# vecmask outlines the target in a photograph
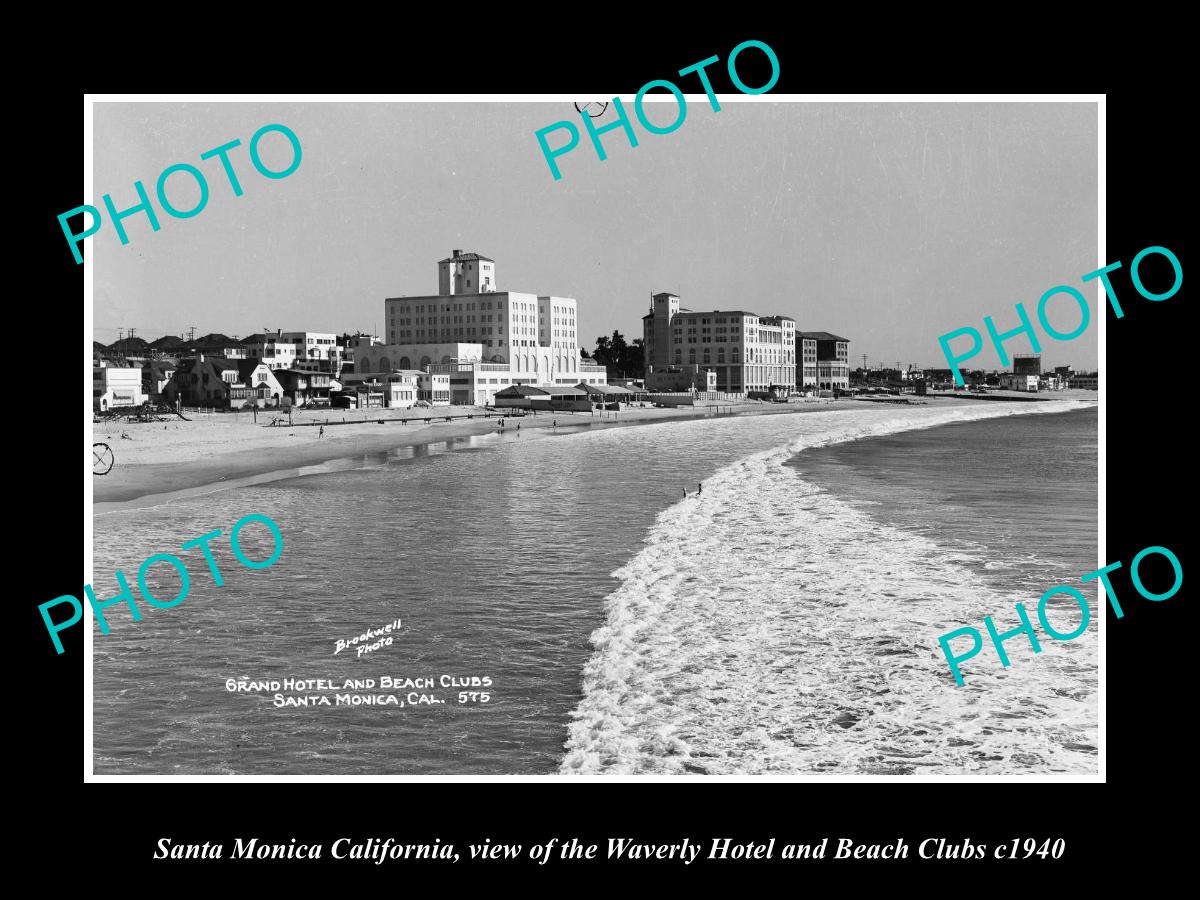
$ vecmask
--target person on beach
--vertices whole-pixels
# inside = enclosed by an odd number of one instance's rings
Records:
[[[697,495],[700,495],[702,492],[702,483],[699,483],[698,486]]]
[[[319,438],[323,437],[324,430],[323,423],[321,426],[320,424],[318,436]]]

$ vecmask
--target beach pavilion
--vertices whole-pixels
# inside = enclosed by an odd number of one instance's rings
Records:
[[[593,403],[603,404],[607,408],[611,408],[612,403],[630,403],[638,397],[638,393],[617,385],[590,385],[581,382],[576,388],[585,392]]]

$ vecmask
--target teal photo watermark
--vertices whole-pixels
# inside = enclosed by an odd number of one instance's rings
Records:
[[[1084,634],[1092,618],[1086,599],[1080,590],[1070,585],[1057,585],[1044,592],[1037,605],[1036,616],[1043,632],[1056,641],[1071,641]],[[1132,583],[1142,597],[1155,602],[1170,599],[1181,589],[1183,577],[1180,561],[1172,551],[1163,546],[1150,546],[1138,553],[1132,561],[1129,570]],[[977,656],[984,648],[983,636],[977,628],[963,627],[941,635],[937,640],[958,686],[965,684],[960,664]],[[1027,637],[1034,654],[1039,654],[1042,649],[1028,612],[1023,603],[1017,602],[1015,608],[1020,625],[1007,631],[999,632],[991,616],[984,616],[984,625],[1002,667],[1007,668],[1011,663],[1004,642],[1023,634]],[[1144,559],[1151,554],[1165,557],[1173,568],[1174,582],[1170,589],[1162,593],[1148,591],[1141,578],[1140,567]],[[1081,610],[1080,623],[1069,631],[1059,631],[1048,621],[1047,606],[1052,598],[1062,595],[1071,597]],[[1125,617],[1109,575],[1124,566],[1118,561],[1080,577],[1081,584],[1099,580],[1118,619]],[[971,647],[962,653],[952,652],[950,642],[959,638],[969,638]]]
[[[680,88],[670,80],[656,79],[645,83],[637,93],[633,104],[635,116],[645,131],[655,135],[671,134],[681,127],[687,117],[687,102]],[[731,52],[727,61],[728,74],[735,87],[744,94],[757,95],[769,91],[779,80],[780,67],[777,55],[766,43],[756,40],[747,40],[736,46]],[[554,179],[559,181],[562,176],[557,159],[574,150],[580,141],[580,130],[570,120],[561,120],[536,131],[535,136]],[[616,113],[616,121],[598,128],[592,121],[600,116],[588,110],[590,103],[581,108],[576,104],[577,111],[599,160],[606,161],[607,153],[600,140],[600,136],[616,129],[623,129],[631,147],[636,148],[640,143],[625,106],[619,97],[612,97],[612,107]],[[751,47],[761,51],[770,63],[772,75],[763,86],[748,87],[739,75],[736,62],[739,55]],[[667,90],[674,96],[677,108],[674,120],[669,124],[656,124],[650,121],[644,107],[645,93],[655,89]],[[706,71],[707,67],[720,61],[719,56],[715,55],[678,71],[681,76],[695,73],[703,86],[712,110],[717,113],[721,108]],[[547,136],[556,131],[567,132],[566,141],[552,149]]]
[[[188,163],[176,163],[163,170],[157,178],[155,190],[159,205],[170,217],[182,219],[191,218],[201,213],[208,204],[210,193],[208,182],[200,169]],[[297,170],[301,161],[302,151],[298,136],[283,124],[268,124],[258,129],[251,138],[248,149],[252,166],[264,177],[275,180],[285,178]],[[99,232],[104,220],[100,210],[95,206],[84,204],[56,217],[78,265],[83,261],[79,246],[83,240]],[[122,246],[131,243],[122,221],[138,213],[144,213],[154,233],[162,228],[150,196],[140,179],[132,183],[139,202],[119,212],[111,194],[103,194],[102,201]],[[279,170],[268,169],[261,158],[259,145],[264,136],[273,132],[281,133],[290,144],[293,157],[290,164]],[[234,197],[242,197],[244,190],[229,154],[241,145],[241,139],[235,139],[212,149],[202,152],[199,157],[202,162],[218,157]],[[181,177],[193,179],[199,190],[199,198],[191,209],[179,209],[167,198],[167,180],[178,173]],[[91,224],[78,233],[72,231],[68,219],[81,214],[91,217]]]
[[[1091,314],[1086,298],[1077,288],[1067,285],[1059,285],[1043,293],[1037,305],[1037,318],[1045,334],[1057,341],[1070,341],[1082,335],[1090,324]],[[1152,301],[1162,301],[1174,296],[1182,287],[1182,267],[1176,255],[1166,247],[1152,246],[1144,249],[1133,258],[1129,271],[1134,288],[1145,298]],[[960,386],[965,384],[958,365],[978,355],[983,347],[983,337],[978,329],[968,326],[941,335],[938,339],[939,345],[950,367],[956,384]],[[984,326],[1003,366],[1010,365],[1010,359],[1004,345],[1006,341],[1025,334],[1034,353],[1042,353],[1042,347],[1027,310],[1019,301],[1015,306],[1020,325],[1000,334],[991,316],[984,317]],[[1140,267],[1144,259],[1151,254],[1165,257],[1173,268],[1174,282],[1168,290],[1158,293],[1148,290],[1142,281]],[[1073,329],[1065,332],[1056,330],[1049,322],[1046,311],[1051,299],[1060,296],[1069,297],[1080,309],[1080,323]],[[1124,312],[1110,279],[1110,273],[1121,268],[1123,263],[1117,261],[1080,277],[1083,284],[1099,278],[1117,319],[1124,318]],[[951,352],[950,342],[960,337],[970,337],[973,346],[961,353]]]
[[[283,552],[283,537],[277,524],[265,514],[250,514],[234,523],[229,536],[230,547],[234,556],[241,565],[252,570],[268,569],[278,561]],[[191,579],[184,561],[178,556],[165,553],[156,553],[145,560],[139,568],[136,579],[139,592],[152,607],[163,609],[176,607],[190,594]],[[73,595],[63,595],[40,605],[38,609],[58,654],[65,652],[58,634],[82,621],[83,609],[81,601]],[[125,573],[118,569],[114,575],[121,590],[116,596],[102,600],[97,599],[92,585],[86,585],[83,589],[100,627],[101,634],[108,635],[111,630],[103,610],[122,602],[127,604],[132,620],[140,623],[142,617]],[[274,549],[270,556],[260,561],[253,560],[244,553],[240,541],[240,533],[249,523],[259,523],[266,526],[273,539]],[[180,581],[179,591],[173,599],[165,600],[155,596],[147,586],[146,575],[155,564],[165,564],[175,569]],[[220,587],[225,584],[209,544],[221,535],[221,529],[214,530],[180,545],[183,551],[199,548],[205,559],[214,585]],[[69,619],[55,623],[49,611],[59,605],[70,605],[74,611]]]

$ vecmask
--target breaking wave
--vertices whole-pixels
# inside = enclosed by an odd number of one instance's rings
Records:
[[[783,464],[805,448],[920,428],[1000,416],[1060,413],[1085,405],[1071,400],[907,411],[883,420],[836,422],[825,416],[798,416],[800,436],[784,446],[749,456],[716,472],[702,491],[661,512],[637,555],[612,575],[623,582],[606,600],[607,622],[590,636],[596,650],[583,671],[583,699],[572,715],[561,773],[680,773],[997,774],[1095,771],[1097,719],[1096,598],[1089,598],[1094,623],[1081,638],[1065,643],[1046,639],[1037,657],[1022,635],[1005,643],[1013,665],[1003,670],[990,646],[964,666],[965,686],[956,686],[937,642],[938,635],[993,615],[999,629],[1015,628],[1014,601],[1031,598],[1007,595],[981,582],[967,564],[981,562],[910,531],[884,526]]]

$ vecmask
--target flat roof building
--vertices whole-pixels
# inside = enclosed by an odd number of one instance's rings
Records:
[[[495,261],[480,254],[455,250],[450,257],[439,261],[439,294],[385,298],[385,344],[356,347],[356,368],[360,362],[369,371],[382,371],[390,367],[427,369],[451,374],[451,403],[484,405],[500,390],[514,384],[605,384],[605,367],[580,362],[576,299],[497,289]]]
[[[745,310],[694,311],[682,308],[678,295],[665,292],[652,295],[650,312],[642,318],[647,390],[656,390],[657,382],[669,374],[671,383],[677,382],[680,367],[693,366],[716,373],[716,390],[726,392],[768,391],[772,386],[790,386],[796,383],[795,320],[788,316],[764,316]]]
[[[848,349],[849,339],[824,331],[796,332],[797,351],[802,360],[801,378],[797,382],[797,387],[802,390],[815,386],[819,390],[849,389],[849,372]],[[809,379],[814,372],[815,378]]]

